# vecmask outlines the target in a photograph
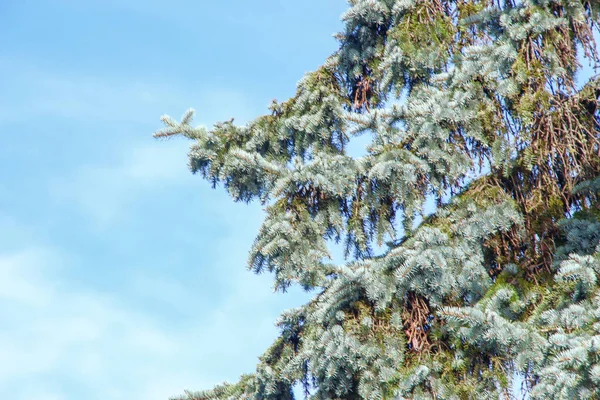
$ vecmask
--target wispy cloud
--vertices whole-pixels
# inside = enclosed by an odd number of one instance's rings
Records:
[[[117,122],[134,118],[136,112],[142,107],[147,107],[160,98],[174,95],[173,89],[165,85],[139,80],[112,79],[108,81],[100,77],[70,75],[36,67],[34,62],[1,58],[0,63],[0,73],[6,76],[11,76],[11,80],[3,82],[3,91],[9,91],[14,94],[8,99],[1,100],[0,121],[7,122],[19,122],[39,116],[75,120],[85,120],[89,122],[101,120]]]
[[[0,280],[1,291],[4,295],[3,308],[0,312],[4,327],[0,336],[0,356],[3,362],[0,368],[0,397],[21,400],[34,398],[67,399],[58,391],[55,395],[43,385],[61,379],[78,383],[90,392],[97,393],[97,398],[136,398],[150,386],[162,385],[162,390],[147,395],[146,399],[164,400],[181,386],[186,375],[182,374],[178,377],[161,370],[164,365],[171,364],[181,351],[179,342],[173,333],[161,329],[146,315],[127,309],[109,296],[85,291],[79,292],[66,289],[58,276],[53,275],[47,252],[28,248],[21,253],[0,257],[0,273],[4,279],[9,271],[10,280]],[[6,288],[24,281],[30,282],[26,291],[15,297]],[[123,382],[123,376],[129,376],[129,382]],[[133,371],[144,371],[145,376]],[[25,386],[16,389],[17,384]]]
[[[165,112],[183,113],[188,107],[195,107],[200,111],[199,118],[212,118],[208,123],[235,116],[237,120],[244,120],[256,114],[266,107],[258,107],[250,102],[246,95],[230,88],[207,85],[199,86],[176,77],[151,76],[122,74],[118,76],[86,74],[82,75],[80,71],[55,70],[38,66],[36,60],[0,57],[0,74],[12,77],[0,83],[0,91],[13,94],[9,98],[3,97],[0,101],[0,123],[18,122],[41,117],[62,118],[72,123],[76,121],[92,124],[100,122],[110,122],[115,130],[120,128],[118,124],[129,123],[145,124],[154,122]]]
[[[98,165],[85,165],[78,168],[69,175],[54,178],[49,181],[49,192],[57,202],[73,205],[100,227],[106,227],[120,218],[130,205],[143,194],[154,191],[162,191],[169,190],[182,183],[189,183],[192,178],[186,166],[186,155],[187,143],[183,141],[174,141],[162,143],[148,141],[149,143],[136,146],[132,145],[128,151],[124,151],[116,161]]]
[[[3,305],[0,315],[4,327],[0,334],[0,397],[21,400],[34,398],[67,399],[59,388],[44,387],[60,378],[83,385],[86,393],[96,393],[97,399],[119,399],[142,398],[146,400],[163,400],[188,388],[198,388],[215,384],[227,370],[232,375],[232,364],[251,370],[252,366],[242,354],[252,347],[257,354],[274,336],[273,318],[277,313],[273,295],[268,295],[265,279],[248,280],[248,275],[232,276],[233,285],[228,299],[199,321],[174,327],[157,323],[150,314],[130,307],[123,299],[111,294],[95,292],[68,281],[58,268],[65,260],[59,252],[42,248],[28,248],[16,253],[0,255],[0,295]],[[180,290],[193,291],[191,287],[181,285]],[[27,388],[15,390],[17,384]],[[196,295],[196,301],[201,301],[202,295]],[[25,289],[17,293],[15,289]]]
[[[163,190],[192,179],[186,166],[187,141],[175,140],[165,143],[151,139],[152,130],[162,127],[158,119],[164,112],[173,113],[175,118],[192,105],[198,110],[197,123],[208,125],[216,120],[227,119],[235,115],[238,122],[246,120],[256,113],[244,94],[224,88],[206,86],[201,88],[177,80],[167,81],[144,76],[128,77],[94,76],[42,68],[27,60],[0,57],[0,74],[12,77],[0,83],[0,91],[13,93],[11,97],[0,98],[0,124],[25,122],[43,125],[48,117],[55,123],[62,120],[67,124],[81,125],[78,135],[89,140],[75,143],[86,143],[86,149],[73,147],[72,153],[90,152],[94,159],[77,165],[69,165],[68,173],[61,169],[55,176],[47,175],[48,191],[54,200],[71,205],[88,215],[100,227],[105,227],[122,216],[127,207],[144,191]],[[61,137],[60,130],[52,129],[47,139],[43,130],[39,132],[41,141],[47,140],[50,154],[57,138],[65,141],[62,149],[69,148],[70,137]],[[97,126],[111,126],[106,133],[98,130]],[[213,117],[211,121],[202,120],[207,116]],[[2,188],[0,184],[0,192],[10,192]],[[51,166],[64,160],[56,160]]]

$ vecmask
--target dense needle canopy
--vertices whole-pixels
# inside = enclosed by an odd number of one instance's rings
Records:
[[[293,385],[301,384],[311,399],[494,399],[511,396],[513,380],[519,378],[533,399],[600,399],[600,139],[598,102],[600,79],[595,76],[584,82],[577,78],[585,63],[595,67],[600,61],[595,41],[600,19],[600,1],[528,0],[353,0],[343,18],[346,30],[339,34],[340,49],[298,83],[296,95],[283,103],[273,101],[268,112],[242,127],[229,120],[208,128],[191,126],[193,111],[187,111],[180,122],[163,116],[164,127],[155,137],[182,135],[193,140],[189,156],[191,169],[216,186],[223,185],[234,201],[259,201],[266,207],[266,217],[248,257],[251,271],[273,273],[276,290],[299,284],[315,295],[308,304],[284,313],[278,321],[281,335],[262,356],[255,372],[242,376],[239,382],[185,395],[180,399],[293,399]],[[346,150],[348,142],[361,134],[371,139],[363,157],[351,157]],[[329,241],[344,243],[348,262],[340,266],[330,262]],[[436,212],[426,217],[423,204],[435,200]]]

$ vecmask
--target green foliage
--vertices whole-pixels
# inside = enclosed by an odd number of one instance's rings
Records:
[[[347,28],[339,35],[340,47],[323,65],[300,81],[294,98],[270,104],[270,112],[241,127],[228,120],[209,128],[190,126],[193,112],[188,111],[179,122],[163,116],[166,127],[155,135],[161,138],[179,134],[193,140],[189,155],[191,169],[216,186],[222,184],[235,201],[259,201],[266,206],[266,217],[249,255],[249,268],[257,273],[272,272],[279,291],[297,283],[315,294],[303,307],[285,312],[277,322],[282,334],[261,358],[254,374],[204,392],[186,394],[182,399],[292,399],[294,384],[302,384],[311,399],[493,399],[509,395],[515,374],[521,375],[532,399],[600,398],[600,141],[598,102],[600,79],[591,79],[580,87],[574,84],[582,58],[600,64],[593,36],[598,33],[600,3],[596,1],[388,0],[352,0],[343,18]],[[346,154],[346,144],[360,134],[372,138],[365,156],[355,158]],[[348,260],[343,266],[330,263],[328,241],[344,242]],[[426,217],[425,204],[434,199],[434,213]],[[385,245],[385,250],[377,255],[374,248]]]

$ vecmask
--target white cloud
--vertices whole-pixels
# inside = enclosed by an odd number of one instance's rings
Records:
[[[18,122],[37,117],[65,118],[71,121],[119,121],[135,119],[136,113],[143,107],[149,107],[163,96],[175,95],[173,88],[166,85],[137,79],[129,80],[110,80],[92,76],[78,76],[74,74],[62,74],[36,67],[34,63],[21,60],[0,59],[0,72],[11,76],[11,81],[3,84],[13,94],[9,101],[1,101],[0,121]]]
[[[190,175],[186,165],[187,158],[186,153],[188,142],[176,141],[155,143],[137,147],[132,149],[131,154],[127,156],[131,160],[125,161],[122,166],[116,168],[121,170],[117,176],[121,176],[125,179],[146,183],[146,182],[167,181],[175,179],[181,179]]]
[[[176,118],[192,105],[199,111],[195,122],[210,125],[213,121],[228,119],[234,116],[241,124],[257,112],[245,95],[230,89],[213,87],[204,83],[204,87],[195,87],[187,82],[142,76],[121,77],[83,75],[79,72],[55,71],[38,67],[31,60],[0,58],[0,75],[11,76],[11,80],[0,83],[0,90],[12,93],[10,97],[0,99],[0,124],[27,122],[45,126],[49,118],[78,126],[80,136],[87,137],[85,149],[73,148],[73,152],[91,151],[93,160],[86,164],[68,165],[69,173],[49,179],[49,194],[60,204],[70,204],[87,214],[98,227],[104,228],[125,215],[127,205],[136,200],[143,190],[162,190],[192,178],[187,167],[188,140],[175,140],[160,142],[151,137],[152,130],[161,128],[159,117],[167,111]],[[61,136],[60,130],[53,129],[47,133],[41,128],[39,134],[66,141],[64,146],[69,147],[69,138]],[[110,127],[107,133],[97,131],[102,126]],[[49,160],[53,164],[62,164],[64,160]],[[98,161],[98,154],[105,154],[104,160]],[[10,193],[0,185],[0,191]],[[206,122],[206,116],[214,119]],[[130,133],[140,132],[139,136]]]
[[[112,131],[123,130],[123,124],[143,126],[154,123],[159,128],[159,117],[166,112],[171,112],[178,116],[190,107],[200,110],[199,117],[204,123],[212,123],[218,120],[225,120],[235,116],[237,121],[243,121],[266,110],[266,106],[257,108],[245,94],[231,88],[214,86],[205,82],[191,83],[176,77],[145,76],[137,72],[132,76],[133,71],[123,72],[119,76],[101,75],[90,73],[83,74],[79,71],[69,71],[64,67],[58,71],[46,68],[40,68],[35,60],[0,58],[0,74],[12,77],[0,84],[0,90],[11,94],[11,96],[0,99],[0,123],[29,121],[37,119],[56,118],[62,119],[70,123],[79,122],[91,127],[99,123],[108,123]]]
[[[0,398],[10,398],[16,400],[36,398],[67,399],[64,394],[44,393],[43,387],[35,388],[49,376],[56,380],[62,377],[78,382],[103,399],[138,398],[163,400],[181,390],[186,374],[176,378],[170,370],[182,355],[181,338],[184,334],[157,326],[150,316],[135,310],[128,310],[114,298],[104,294],[67,289],[60,275],[54,276],[52,272],[53,263],[60,262],[60,257],[52,257],[47,250],[29,249],[19,253],[0,256],[0,290],[3,306],[0,314],[4,327],[0,335]],[[140,392],[161,386],[162,390],[147,397],[138,397]],[[12,385],[15,381],[25,385],[15,393]],[[15,296],[15,289],[22,289],[27,281],[26,290]],[[117,389],[111,395],[109,388]],[[125,377],[126,382],[119,383]]]
[[[258,356],[268,345],[277,332],[272,323],[282,308],[281,299],[269,293],[270,276],[257,277],[243,270],[231,275],[227,294],[222,293],[215,297],[219,299],[210,310],[173,324],[158,321],[152,310],[132,307],[123,296],[98,292],[79,286],[69,278],[68,258],[55,251],[41,248],[29,248],[16,253],[0,255],[0,299],[3,305],[0,314],[3,325],[0,338],[0,397],[21,400],[44,398],[51,400],[74,400],[81,398],[68,391],[43,385],[64,381],[83,387],[88,399],[115,400],[137,398],[148,400],[164,400],[187,389],[208,388],[224,379],[235,380],[240,373],[251,372]],[[191,302],[188,307],[210,300],[216,294],[196,293],[192,283],[173,281],[168,286],[187,297]],[[151,290],[161,285],[148,279],[137,285],[148,285]]]
[[[53,385],[37,385],[34,387],[23,388],[21,391],[21,398],[33,399],[38,400],[67,400],[67,397],[58,389],[51,386]]]
[[[57,267],[64,259],[49,251],[32,248],[17,253],[0,256],[0,291],[3,303],[2,320],[11,328],[2,332],[0,357],[3,361],[0,374],[0,386],[13,376],[53,372],[59,364],[66,362],[84,365],[88,371],[98,366],[98,356],[94,353],[79,352],[78,347],[103,348],[114,355],[125,348],[146,355],[162,356],[167,353],[174,354],[178,347],[166,332],[158,330],[147,316],[136,312],[127,311],[110,296],[71,289],[57,272]],[[109,344],[116,346],[109,349]]]
[[[63,203],[72,204],[94,222],[100,228],[108,227],[114,222],[125,216],[127,208],[146,191],[154,191],[169,190],[181,183],[189,183],[192,178],[187,167],[187,142],[174,140],[169,142],[153,142],[132,148],[123,154],[118,161],[112,164],[81,166],[70,175],[55,178],[49,181],[49,193],[57,203]]]

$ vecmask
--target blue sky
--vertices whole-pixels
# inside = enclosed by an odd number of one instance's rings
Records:
[[[190,106],[197,110],[196,122],[206,125],[235,116],[240,123],[264,112],[271,99],[287,99],[304,73],[315,68],[338,46],[331,35],[342,28],[338,18],[346,7],[345,1],[220,1],[25,0],[0,2],[0,169],[0,360],[0,398],[19,400],[99,400],[126,399],[163,400],[186,389],[203,389],[253,370],[258,357],[278,333],[273,323],[282,310],[302,303],[308,297],[297,290],[285,295],[271,293],[271,276],[256,276],[245,270],[246,256],[263,217],[260,205],[234,204],[222,190],[211,190],[207,182],[187,172],[186,140],[156,141],[151,138],[163,113],[178,117]]]

